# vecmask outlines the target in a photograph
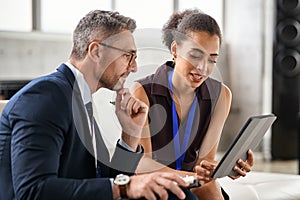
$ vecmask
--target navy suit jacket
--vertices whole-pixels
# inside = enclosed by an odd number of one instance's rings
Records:
[[[101,161],[101,178],[96,178],[95,159],[89,151],[91,146],[88,135],[89,131],[87,119],[80,93],[73,74],[67,66],[63,64],[55,72],[49,75],[33,80],[12,97],[2,112],[0,123],[0,200],[17,199],[28,199],[32,200],[37,199],[90,199],[112,199],[111,183],[108,177],[115,177],[117,173],[133,174],[139,161],[143,154],[139,154],[128,151],[117,144],[114,154],[111,160],[100,134],[97,134],[97,149],[99,157]],[[98,127],[95,133],[99,133]]]

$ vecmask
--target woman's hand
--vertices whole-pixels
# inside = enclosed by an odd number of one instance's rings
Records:
[[[211,181],[214,178],[211,178],[211,175],[217,165],[217,163],[216,161],[210,162],[212,161],[202,160],[198,166],[197,164],[194,168],[195,173],[196,172],[198,180],[200,181],[201,185],[202,185]]]
[[[237,164],[239,165],[234,166],[233,170],[237,172],[239,174],[236,176],[228,176],[232,179],[236,179],[240,177],[241,176],[246,176],[246,172],[247,173],[251,171],[251,168],[254,164],[254,155],[252,151],[252,150],[249,149],[247,153],[248,155],[247,160],[243,161],[242,159],[238,159]]]

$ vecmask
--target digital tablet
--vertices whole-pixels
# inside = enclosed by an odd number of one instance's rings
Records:
[[[254,150],[260,142],[266,132],[272,125],[276,118],[275,114],[270,114],[264,115],[253,116],[248,119],[224,155],[213,172],[211,176],[213,178],[219,178],[227,176],[234,176],[238,173],[234,171],[233,167],[238,164],[236,163],[239,158],[246,160],[247,158],[247,153],[248,149]]]

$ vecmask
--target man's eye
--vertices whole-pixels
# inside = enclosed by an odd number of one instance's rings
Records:
[[[125,54],[124,55],[124,56],[129,57],[132,55],[128,53],[127,53]]]

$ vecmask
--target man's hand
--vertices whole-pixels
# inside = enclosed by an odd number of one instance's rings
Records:
[[[131,180],[127,189],[127,194],[129,198],[135,199],[144,197],[148,200],[152,200],[161,199],[163,200],[168,199],[168,191],[169,191],[176,195],[180,199],[185,199],[185,195],[180,186],[185,187],[189,185],[183,179],[176,174],[172,173],[164,172],[156,172],[148,174],[133,176],[132,175]]]
[[[137,146],[140,140],[142,129],[143,128],[146,121],[147,116],[148,112],[148,106],[143,102],[133,97],[130,93],[128,89],[124,88],[117,92],[115,107],[115,112],[117,116],[123,131],[122,138],[126,143],[134,149],[136,149]]]

